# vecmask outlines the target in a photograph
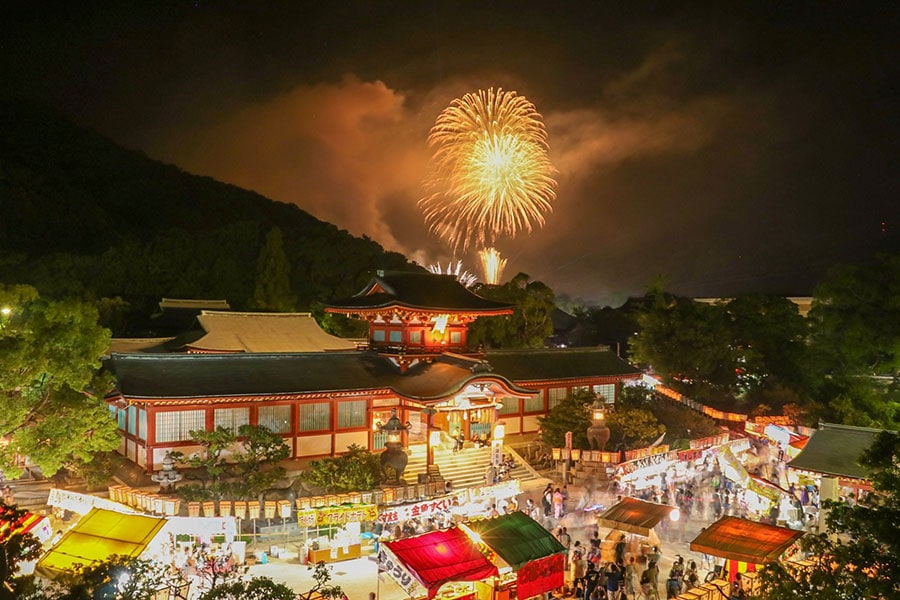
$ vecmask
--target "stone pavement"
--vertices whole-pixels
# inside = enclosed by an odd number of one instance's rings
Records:
[[[350,600],[368,600],[369,592],[375,592],[379,600],[401,600],[407,597],[405,593],[385,572],[378,577],[377,566],[373,557],[365,557],[332,564],[332,584],[340,585]],[[543,525],[552,531],[559,526],[567,526],[573,542],[579,539],[583,545],[588,545],[596,526],[596,512],[586,512],[580,509],[590,504],[600,504],[607,508],[616,502],[615,497],[605,491],[588,492],[580,487],[569,486],[570,498],[567,505],[569,512],[560,519],[548,518]],[[659,593],[661,598],[665,598],[665,580],[677,555],[683,556],[686,562],[694,559],[700,567],[700,555],[689,550],[689,543],[706,523],[692,519],[682,530],[677,524],[671,524],[660,533],[662,558],[660,562]],[[257,564],[250,567],[250,575],[265,576],[288,585],[297,592],[306,592],[314,585],[311,568],[294,560],[270,559],[267,564]],[[519,498],[521,506],[529,496],[540,506],[540,493],[550,480],[529,481]],[[599,534],[602,540],[609,532],[609,528],[600,528]],[[707,571],[701,568],[699,572],[701,581]]]

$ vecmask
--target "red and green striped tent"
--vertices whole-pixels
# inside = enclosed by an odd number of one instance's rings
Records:
[[[540,524],[524,513],[514,512],[496,518],[470,522],[467,526],[479,535],[482,542],[492,550],[516,572],[517,597],[522,599],[532,597],[562,587],[564,582],[565,560],[565,547],[548,531]]]

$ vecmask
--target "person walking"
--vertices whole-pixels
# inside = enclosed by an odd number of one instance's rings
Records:
[[[606,586],[606,592],[607,600],[619,600],[622,581],[622,573],[619,567],[616,563],[610,563],[607,569]]]
[[[630,597],[634,597],[637,591],[637,587],[636,583],[638,579],[637,574],[637,568],[635,562],[635,557],[631,555],[624,571],[624,587],[626,596]]]
[[[556,488],[552,495],[552,502],[554,518],[559,519],[563,516],[563,506],[564,498],[560,488]]]

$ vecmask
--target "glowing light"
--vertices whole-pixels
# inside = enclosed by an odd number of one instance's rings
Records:
[[[490,245],[500,236],[514,237],[519,233],[544,224],[544,217],[556,195],[555,170],[549,160],[547,134],[541,117],[532,103],[515,92],[491,88],[457,98],[439,116],[429,135],[429,144],[433,149],[431,177],[426,182],[427,196],[418,201],[430,231],[447,241],[455,252]]]
[[[0,313],[4,316],[8,316],[11,314],[11,310],[9,307],[3,306],[5,307],[0,308]]]
[[[507,259],[501,257],[499,252],[494,248],[489,248],[479,251],[479,255],[482,265],[484,281],[490,285],[498,285],[501,280],[503,272],[507,263]]]
[[[669,517],[671,521],[676,522],[680,519],[680,509],[676,508],[674,510],[670,512]]]
[[[443,334],[446,329],[449,319],[449,315],[445,314],[435,316],[431,319],[434,324],[433,331]]]
[[[432,273],[437,274],[453,275],[461,284],[468,288],[473,286],[478,281],[476,276],[463,268],[461,259],[454,264],[449,262],[445,270],[440,263],[438,263],[428,266],[428,270]]]

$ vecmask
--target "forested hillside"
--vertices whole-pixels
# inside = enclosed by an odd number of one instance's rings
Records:
[[[121,147],[94,132],[73,125],[65,117],[46,109],[19,103],[0,103],[0,283],[30,283],[49,296],[76,295],[93,299],[121,297],[126,304],[119,334],[133,333],[137,316],[149,314],[161,296],[189,298],[226,298],[235,309],[293,308],[306,311],[322,301],[356,292],[374,269],[413,269],[403,255],[388,252],[368,238],[358,238],[289,204],[276,202],[252,192],[205,177],[196,176]],[[272,278],[287,277],[288,285],[272,285]],[[279,290],[280,298],[266,298],[266,290]]]

